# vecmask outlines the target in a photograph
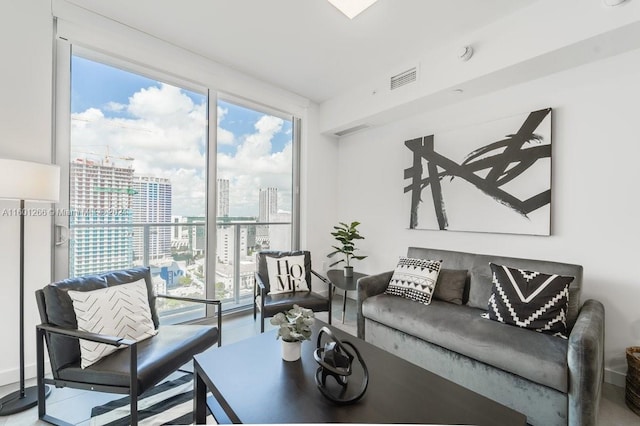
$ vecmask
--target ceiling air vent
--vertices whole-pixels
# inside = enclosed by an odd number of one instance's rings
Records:
[[[335,136],[341,137],[351,133],[352,133],[371,127],[367,124],[362,124],[360,125],[354,126],[354,127],[342,130],[334,133]]]
[[[405,85],[412,83],[417,81],[417,67],[414,67],[401,73],[391,77],[390,82],[390,89],[393,90]]]

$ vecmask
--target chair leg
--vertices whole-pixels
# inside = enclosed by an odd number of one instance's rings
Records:
[[[138,370],[137,357],[137,344],[135,343],[129,346],[130,363],[130,384],[129,388],[130,402],[130,426],[138,426],[138,381],[137,374]]]
[[[264,333],[264,328],[265,330],[264,323],[264,314],[265,313],[261,312],[261,316],[260,320],[261,326],[261,333]]]
[[[130,425],[133,426],[137,426],[138,424],[138,418],[137,395],[132,392],[130,392]]]
[[[38,392],[37,390],[38,400],[38,418],[43,419],[46,415],[46,400],[45,395],[44,372],[44,335],[43,331],[38,328],[36,332],[37,334],[37,345],[36,349],[37,355],[37,384]]]

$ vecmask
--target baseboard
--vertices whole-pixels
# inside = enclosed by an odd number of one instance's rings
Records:
[[[15,384],[19,383],[20,372],[19,368],[14,368],[0,372],[0,386]],[[37,368],[35,363],[25,365],[25,380],[27,380],[35,378],[37,374]],[[49,360],[45,360],[45,375],[51,372]]]
[[[625,387],[626,377],[626,373],[624,373],[605,368],[604,375],[604,382],[615,385],[621,387]]]

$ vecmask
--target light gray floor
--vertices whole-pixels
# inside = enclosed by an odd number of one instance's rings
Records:
[[[91,408],[97,405],[101,405],[113,399],[122,397],[124,395],[113,395],[69,389],[54,389],[47,401],[47,410],[51,415],[62,418],[71,423],[82,426],[88,426]],[[640,425],[640,418],[625,405],[624,398],[624,389],[610,384],[605,383],[600,408],[598,426],[625,426]],[[223,320],[223,344],[227,345],[260,333],[259,321],[254,322],[251,314]],[[355,302],[348,300],[345,324],[341,324],[342,306],[342,298],[338,295],[334,302],[333,325],[355,335],[356,330]],[[21,426],[48,425],[37,419],[37,408],[33,408],[22,413],[0,418],[0,426]],[[0,386],[0,395],[4,395],[16,389],[16,385]],[[327,322],[327,313],[317,313],[317,319]],[[26,386],[35,385],[35,380],[29,380]],[[266,321],[266,331],[274,328]],[[212,419],[206,423],[213,423]]]

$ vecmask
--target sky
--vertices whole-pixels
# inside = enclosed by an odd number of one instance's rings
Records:
[[[73,55],[72,62],[71,125],[71,146],[72,158],[102,159],[108,154],[116,164],[124,166],[132,164],[135,174],[168,178],[172,184],[173,201],[172,215],[204,216],[206,202],[207,96]],[[292,129],[291,121],[220,100],[217,106],[217,145],[216,149],[218,166],[217,177],[230,180],[230,216],[258,216],[259,189],[263,187],[278,187],[278,210],[291,211]],[[130,163],[125,157],[135,158]]]

